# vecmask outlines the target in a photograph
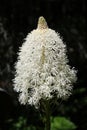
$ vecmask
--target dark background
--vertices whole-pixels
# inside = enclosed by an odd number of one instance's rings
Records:
[[[61,115],[66,117],[70,117],[71,120],[76,124],[77,128],[77,130],[86,130],[87,128],[87,59],[86,26],[86,0],[34,0],[36,1],[30,0],[0,0],[0,128],[6,129],[4,127],[8,128],[9,130],[9,125],[5,123],[8,118],[14,118],[12,119],[16,120],[20,114],[26,116],[26,112],[31,118],[32,116],[34,117],[38,115],[35,113],[31,116],[31,111],[33,111],[30,107],[28,110],[28,108],[24,106],[20,106],[18,102],[17,101],[17,95],[13,90],[12,80],[14,77],[14,63],[16,62],[17,58],[17,54],[19,46],[21,46],[23,42],[23,40],[29,32],[37,27],[37,21],[39,16],[44,16],[46,19],[48,23],[49,27],[59,32],[67,46],[68,53],[67,54],[69,59],[69,63],[72,67],[74,66],[78,71],[78,75],[77,73],[78,78],[77,82],[74,86],[74,89],[73,94],[69,99],[68,101],[63,103],[60,107],[58,107],[54,113],[54,117],[56,115]],[[35,118],[31,119],[31,123],[35,122]],[[29,118],[28,115],[27,118]],[[24,113],[25,110],[25,115]]]

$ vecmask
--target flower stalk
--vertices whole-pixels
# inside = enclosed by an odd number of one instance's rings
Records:
[[[51,128],[50,115],[50,104],[48,99],[45,103],[45,130],[50,130]]]

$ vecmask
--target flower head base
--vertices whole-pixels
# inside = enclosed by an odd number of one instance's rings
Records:
[[[67,65],[68,61],[66,54],[66,47],[59,35],[58,33],[57,33],[53,30],[48,28],[47,24],[44,18],[42,17],[40,17],[38,22],[38,26],[36,30],[34,30],[29,34],[28,35],[25,41],[20,49],[18,60],[15,67],[16,68],[16,72],[14,82],[14,89],[18,92],[20,92],[19,101],[23,104],[29,104],[37,106],[38,105],[40,100],[42,99],[46,99],[47,100],[53,97],[53,93],[57,92],[56,93],[58,98],[60,98],[64,99],[71,95],[72,85],[76,80],[76,72],[73,67],[72,70],[68,64]]]

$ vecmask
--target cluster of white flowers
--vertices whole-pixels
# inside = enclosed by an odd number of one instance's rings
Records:
[[[21,94],[19,96],[19,101],[23,104],[38,105],[40,100],[42,99],[46,99],[47,100],[53,97],[54,93],[56,92],[58,98],[60,98],[64,99],[70,95],[71,93],[72,88],[72,84],[76,81],[76,72],[73,67],[72,70],[68,64],[67,65],[68,61],[66,54],[66,46],[63,42],[58,33],[57,33],[53,30],[48,28],[47,24],[44,18],[40,16],[37,29],[28,34],[27,39],[26,37],[25,41],[20,49],[19,55],[18,56],[18,60],[15,66],[16,72],[14,80],[14,89]]]

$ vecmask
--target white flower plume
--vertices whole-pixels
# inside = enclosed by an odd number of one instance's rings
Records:
[[[53,30],[49,28],[48,27],[46,22],[44,18],[42,17],[40,17],[38,22],[38,26],[36,30],[33,30],[31,33],[30,32],[25,40],[25,41],[20,49],[19,55],[18,56],[18,60],[15,66],[16,72],[14,80],[14,89],[21,94],[19,96],[19,101],[23,104],[38,105],[40,100],[43,99],[47,99],[47,100],[53,97],[53,93],[57,92],[56,93],[58,98],[60,98],[64,99],[70,95],[73,86],[72,85],[76,80],[76,71],[68,65],[68,60],[66,54],[66,46],[63,42],[58,33],[57,33]]]

